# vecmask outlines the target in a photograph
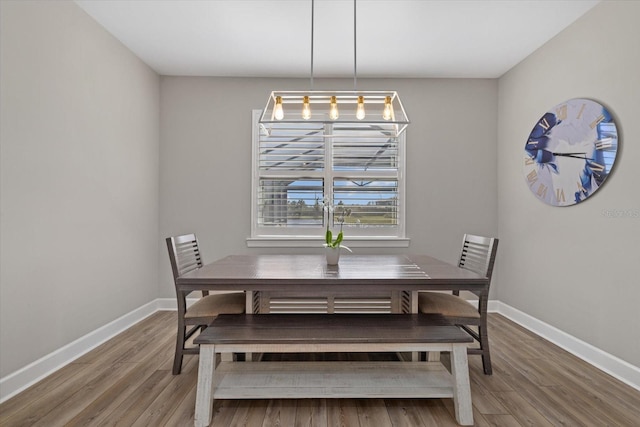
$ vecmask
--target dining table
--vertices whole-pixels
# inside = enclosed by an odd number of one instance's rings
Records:
[[[177,290],[181,292],[202,291],[245,291],[247,295],[247,313],[287,312],[324,312],[328,313],[369,312],[418,313],[418,291],[480,291],[489,289],[489,280],[481,275],[425,254],[344,254],[337,265],[328,265],[324,254],[250,254],[246,255],[229,255],[176,278]]]
[[[206,291],[246,291],[246,313],[327,313],[326,315],[298,314],[231,317],[219,316],[196,340],[200,347],[195,419],[195,426],[209,425],[213,398],[312,397],[394,397],[453,398],[456,420],[462,425],[473,425],[473,419],[466,342],[453,342],[437,333],[462,332],[441,317],[444,323],[427,334],[412,324],[399,329],[379,343],[381,333],[395,321],[406,322],[427,315],[409,314],[397,316],[374,314],[339,314],[344,313],[418,313],[418,292],[438,290],[481,291],[489,289],[489,282],[486,277],[426,255],[415,254],[349,255],[341,256],[338,265],[329,265],[324,254],[254,254],[250,255],[230,255],[178,277],[176,281],[177,292]],[[262,362],[239,365],[228,361],[216,366],[216,352],[222,360],[232,352],[245,352],[245,360],[253,361],[253,351],[304,352],[323,351],[380,351],[409,352],[410,359],[400,358],[400,362],[328,362],[318,365]],[[451,374],[438,362],[440,350],[452,353]],[[300,335],[298,323],[309,325],[312,319],[314,324],[301,335],[305,340],[291,344],[294,331]],[[322,325],[333,320],[344,325],[327,334]],[[421,344],[410,344],[407,335],[419,333]],[[426,362],[420,362],[419,352],[430,354]],[[248,328],[251,338],[237,336]],[[272,322],[284,322],[282,327],[273,327]],[[327,348],[318,344],[326,338]],[[345,342],[340,341],[343,330]]]

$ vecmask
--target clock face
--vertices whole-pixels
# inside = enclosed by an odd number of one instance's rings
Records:
[[[523,163],[525,180],[530,190],[538,199],[552,206],[568,206],[584,201],[600,188],[610,173],[616,158],[618,143],[617,128],[610,113],[599,103],[586,99],[572,99],[554,107],[540,118],[529,135],[525,146]]]

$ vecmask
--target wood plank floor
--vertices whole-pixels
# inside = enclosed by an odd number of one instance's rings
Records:
[[[191,426],[193,421],[198,356],[185,356],[182,375],[172,376],[171,369],[176,321],[174,312],[158,312],[11,399],[0,405],[0,426]],[[480,356],[469,357],[474,417],[476,426],[640,426],[640,393],[497,314],[491,314],[489,328],[492,350],[494,375],[483,376]],[[304,426],[385,427],[454,426],[453,405],[449,399],[412,400],[390,399],[324,399],[290,400],[277,399],[248,401],[224,400],[215,403],[213,425],[222,427],[235,426]],[[367,355],[315,355],[314,359],[333,358],[361,358]],[[374,355],[373,358],[385,358],[389,355]]]

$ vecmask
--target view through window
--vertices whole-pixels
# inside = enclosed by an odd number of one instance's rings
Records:
[[[257,121],[259,116],[254,113],[254,169],[253,192],[254,198],[253,237],[266,236],[320,236],[328,218],[323,209],[323,199],[330,200],[336,210],[329,220],[332,227],[337,226],[338,220],[343,219],[345,236],[388,236],[403,237],[404,186],[402,173],[404,165],[404,133],[399,137],[391,137],[371,125],[353,126],[337,129],[338,125],[317,123],[302,123],[272,130],[270,135],[260,132]]]

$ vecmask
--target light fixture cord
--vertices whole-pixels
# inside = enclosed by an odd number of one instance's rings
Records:
[[[314,56],[314,0],[311,0],[311,55],[311,66],[310,68],[311,74],[310,78],[311,90],[313,90],[313,80],[314,72],[313,73],[314,66],[313,68],[314,60],[313,62]]]
[[[357,57],[356,42],[356,33],[357,35],[356,26],[356,0],[354,0],[353,4],[354,6],[354,91],[358,90],[357,89],[357,60],[356,62]]]

